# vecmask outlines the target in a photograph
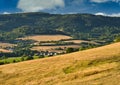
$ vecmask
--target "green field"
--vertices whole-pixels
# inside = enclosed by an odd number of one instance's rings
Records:
[[[2,66],[2,63],[7,64],[20,62],[28,60],[31,60],[26,58],[29,58],[27,56],[25,57],[14,57],[2,59],[0,59],[0,63]],[[34,56],[33,59],[39,59],[39,56]]]

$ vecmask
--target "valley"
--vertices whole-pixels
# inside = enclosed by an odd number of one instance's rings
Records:
[[[88,48],[93,48],[92,46],[96,47],[100,45],[99,43],[93,41],[81,40],[74,39],[70,36],[66,35],[55,34],[57,35],[33,35],[20,38],[18,38],[12,41],[12,43],[0,43],[1,46],[0,53],[1,51],[0,56],[1,56],[0,59],[0,65],[4,64],[15,63],[27,60],[29,60],[29,56],[31,61],[31,59],[50,57],[53,56],[60,55],[68,53],[75,52],[81,50],[90,49]],[[17,58],[18,56],[19,58],[19,59]]]
[[[120,85],[120,0],[0,0],[0,85]]]
[[[42,51],[55,52],[60,54],[61,53],[66,53],[66,49],[71,48],[78,49],[82,46],[79,44],[83,43],[90,44],[94,44],[92,45],[96,44],[97,46],[98,43],[91,41],[80,40],[76,40],[69,36],[63,35],[37,35],[33,36],[29,36],[22,38],[17,39],[20,40],[31,40],[36,41],[30,45],[32,45],[31,51],[32,50]]]
[[[38,58],[43,58],[48,57],[65,54],[74,52],[81,51],[109,44],[115,42],[120,40],[116,38],[120,36],[119,22],[119,18],[112,17],[108,17],[96,15],[88,14],[67,14],[63,15],[59,14],[53,14],[38,12],[34,13],[21,13],[4,15],[0,15],[0,54],[1,64],[9,64],[9,58],[11,58],[16,57],[11,61],[16,62],[14,61],[19,62],[26,60],[36,59],[35,55]],[[18,57],[22,58],[19,60],[17,60],[17,56]],[[118,22],[112,22],[113,20]]]

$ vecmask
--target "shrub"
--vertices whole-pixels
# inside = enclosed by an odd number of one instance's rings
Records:
[[[14,63],[17,61],[14,59],[13,62]]]
[[[3,65],[4,63],[5,62],[0,62],[0,65]]]
[[[70,53],[74,52],[74,48],[67,48],[66,53]]]
[[[25,58],[27,59],[25,60],[30,60],[35,59],[31,56],[29,56]]]
[[[24,57],[21,57],[21,61],[24,61]]]

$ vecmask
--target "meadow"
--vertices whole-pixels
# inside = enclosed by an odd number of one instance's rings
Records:
[[[119,85],[120,83],[120,47],[120,43],[113,43],[115,44],[108,45],[101,47],[91,49],[83,51],[67,54],[54,57],[47,58],[21,62],[19,63],[4,65],[0,66],[0,85],[43,85]]]

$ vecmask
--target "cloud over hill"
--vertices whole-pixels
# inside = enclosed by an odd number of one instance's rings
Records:
[[[17,7],[23,11],[28,12],[32,12],[30,11],[35,12],[42,10],[51,9],[55,9],[57,7],[64,7],[65,3],[64,5],[64,0],[49,0],[51,1],[47,0],[28,0],[30,1],[26,0],[19,0],[18,5]]]

